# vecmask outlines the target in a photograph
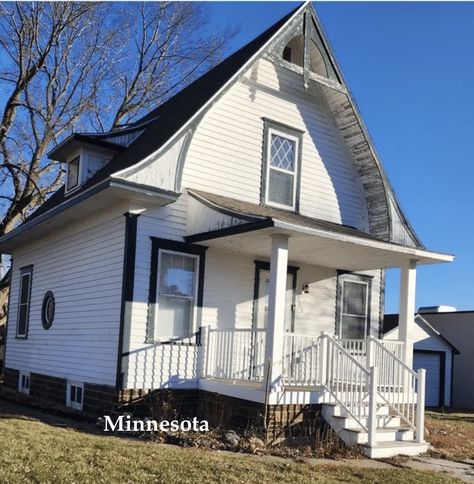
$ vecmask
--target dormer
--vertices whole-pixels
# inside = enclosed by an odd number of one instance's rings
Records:
[[[96,135],[91,135],[73,134],[61,143],[53,150],[48,155],[49,158],[62,163],[66,174],[65,179],[65,193],[68,195],[76,191],[88,181],[116,155],[125,148],[124,146],[102,139]]]

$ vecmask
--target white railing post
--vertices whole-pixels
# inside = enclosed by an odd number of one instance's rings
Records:
[[[418,372],[417,400],[416,417],[416,441],[420,443],[424,442],[424,424],[425,402],[425,385],[426,369],[419,369]]]
[[[273,388],[281,387],[284,332],[285,316],[286,289],[288,256],[289,236],[284,234],[272,234],[271,240],[270,281],[268,300],[268,313],[266,334],[265,361],[272,360],[270,379],[272,389]]]
[[[416,260],[410,260],[405,262],[401,265],[400,278],[400,286],[399,331],[399,339],[405,342],[404,355],[404,362],[411,368],[413,356],[410,346],[407,344],[410,340],[414,325],[416,284]]]
[[[366,368],[370,369],[371,367],[375,365],[374,356],[374,346],[373,337],[369,336],[366,341]]]
[[[200,378],[207,378],[209,375],[209,354],[210,350],[209,346],[210,342],[209,326],[202,326],[201,329],[200,341],[201,347],[201,371]]]
[[[377,369],[374,365],[370,368],[369,385],[369,396],[368,429],[368,443],[370,447],[373,447],[376,443],[377,417]]]
[[[319,349],[320,353],[319,358],[319,384],[324,386],[327,382],[327,362],[328,346],[328,342],[326,332],[322,331],[320,338],[320,345]]]

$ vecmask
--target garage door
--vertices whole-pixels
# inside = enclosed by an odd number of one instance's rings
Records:
[[[440,406],[441,365],[441,357],[439,353],[429,352],[422,352],[414,350],[414,354],[413,367],[415,371],[421,368],[426,369],[426,386],[425,405],[428,407],[436,407]]]

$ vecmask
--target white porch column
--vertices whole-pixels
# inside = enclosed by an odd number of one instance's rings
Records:
[[[270,283],[268,303],[268,315],[266,335],[265,358],[266,363],[270,359],[272,363],[270,374],[269,383],[272,388],[280,384],[282,369],[283,345],[285,311],[287,271],[288,255],[288,242],[289,236],[281,234],[274,234],[272,238],[270,270]]]
[[[411,367],[413,359],[413,344],[410,340],[409,334],[414,324],[416,287],[416,260],[409,260],[401,266],[400,293],[399,326],[399,339],[405,342],[405,363]]]

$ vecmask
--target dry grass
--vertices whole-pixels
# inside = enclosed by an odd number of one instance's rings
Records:
[[[314,465],[281,459],[273,459],[234,455],[205,450],[162,445],[134,440],[93,434],[53,425],[32,419],[9,416],[0,419],[0,483],[36,482],[43,483],[117,483],[148,482],[185,483],[212,482],[233,483],[248,482],[271,483],[275,482],[312,483],[356,482],[361,483],[451,483],[456,481],[443,475],[403,469],[375,469],[329,465]]]
[[[426,418],[425,425],[429,432],[425,439],[435,448],[431,452],[434,456],[455,460],[474,459],[474,413],[442,412],[426,412]]]

